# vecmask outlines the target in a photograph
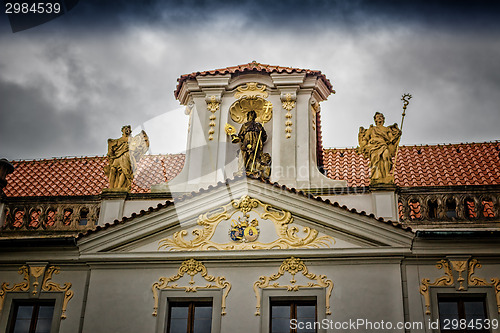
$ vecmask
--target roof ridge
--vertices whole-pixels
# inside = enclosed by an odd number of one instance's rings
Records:
[[[495,144],[500,143],[500,140],[491,140],[491,141],[469,142],[444,143],[435,143],[407,144],[401,145],[398,147],[408,147],[406,148],[415,147],[433,147],[450,146],[467,145],[488,144]],[[332,147],[324,148],[324,150],[340,150],[350,149],[354,149],[358,148],[354,146],[350,146],[348,147]]]

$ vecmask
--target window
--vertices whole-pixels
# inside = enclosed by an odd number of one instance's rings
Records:
[[[490,332],[489,329],[485,329],[477,323],[484,323],[487,316],[485,296],[479,296],[475,295],[458,297],[453,295],[444,295],[438,297],[439,318],[440,326],[442,332],[448,332],[452,333],[457,332],[474,332],[478,333],[485,332]]]
[[[271,300],[270,309],[270,332],[275,333],[316,332],[314,328],[314,324],[317,320],[317,309],[315,300],[277,300],[275,301]],[[296,320],[297,326],[296,330],[291,328],[291,322],[292,318]]]
[[[7,332],[12,333],[50,333],[52,324],[53,314],[54,314],[55,300],[50,300],[28,301],[22,300],[24,301],[15,301],[13,304],[13,311],[9,328]]]
[[[212,301],[171,301],[169,304],[167,331],[167,333],[210,333],[212,324]]]

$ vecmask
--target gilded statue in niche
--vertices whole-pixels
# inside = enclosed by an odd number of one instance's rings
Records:
[[[235,175],[242,175],[246,174],[269,179],[270,173],[271,156],[267,153],[263,153],[263,148],[267,138],[267,134],[262,124],[256,121],[257,113],[253,110],[247,112],[247,121],[242,125],[238,134],[236,134],[236,130],[229,124],[226,125],[226,132],[231,138],[232,143],[240,143],[240,148],[238,152],[238,171]]]
[[[370,185],[394,184],[394,177],[392,172],[393,166],[392,158],[395,156],[401,135],[401,131],[396,123],[389,126],[384,126],[385,118],[382,113],[376,112],[374,117],[375,125],[372,125],[367,129],[360,127],[358,136],[359,146],[356,150],[358,154],[363,154],[364,157],[370,160],[370,168],[371,172],[370,181]]]
[[[116,190],[130,190],[133,179],[134,172],[139,161],[149,148],[149,139],[147,135],[144,131],[133,137],[131,135],[132,132],[130,124],[122,127],[122,137],[115,139],[108,139],[108,150],[107,157],[110,165],[104,167],[105,174],[108,176],[109,182],[109,189]]]

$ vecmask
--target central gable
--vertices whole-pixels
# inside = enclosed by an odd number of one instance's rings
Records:
[[[81,253],[91,253],[96,252],[148,254],[154,253],[158,256],[186,252],[254,251],[259,250],[312,250],[316,249],[333,250],[349,250],[391,248],[403,248],[410,249],[413,233],[394,223],[389,223],[333,205],[320,199],[297,193],[291,190],[253,179],[245,178],[213,187],[209,190],[190,195],[149,213],[122,222],[118,222],[107,228],[82,237],[78,241]]]

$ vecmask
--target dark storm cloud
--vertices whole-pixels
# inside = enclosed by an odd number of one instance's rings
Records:
[[[196,0],[186,1],[163,1],[159,0],[139,1],[118,0],[112,1],[89,0],[80,2],[71,14],[73,22],[89,28],[105,26],[118,29],[133,22],[141,24],[160,24],[179,29],[234,15],[244,16],[250,25],[265,24],[277,29],[294,27],[302,29],[319,28],[326,24],[352,25],[361,25],[371,22],[386,24],[394,23],[417,24],[421,23],[438,27],[458,26],[472,28],[499,28],[500,5],[497,1],[485,0],[450,1],[446,0],[425,1],[417,0],[323,0],[307,1],[297,0],[275,1],[261,0],[233,1],[225,0],[203,1]]]
[[[53,100],[47,95],[45,91],[36,86],[22,86],[17,84],[0,81],[0,99],[3,105],[0,109],[0,129],[1,155],[10,158],[19,158],[20,150],[24,156],[39,156],[42,150],[45,156],[60,156],[61,152],[70,156],[75,146],[91,146],[94,142],[86,142],[86,133],[90,130],[83,113],[60,113],[55,110]]]

